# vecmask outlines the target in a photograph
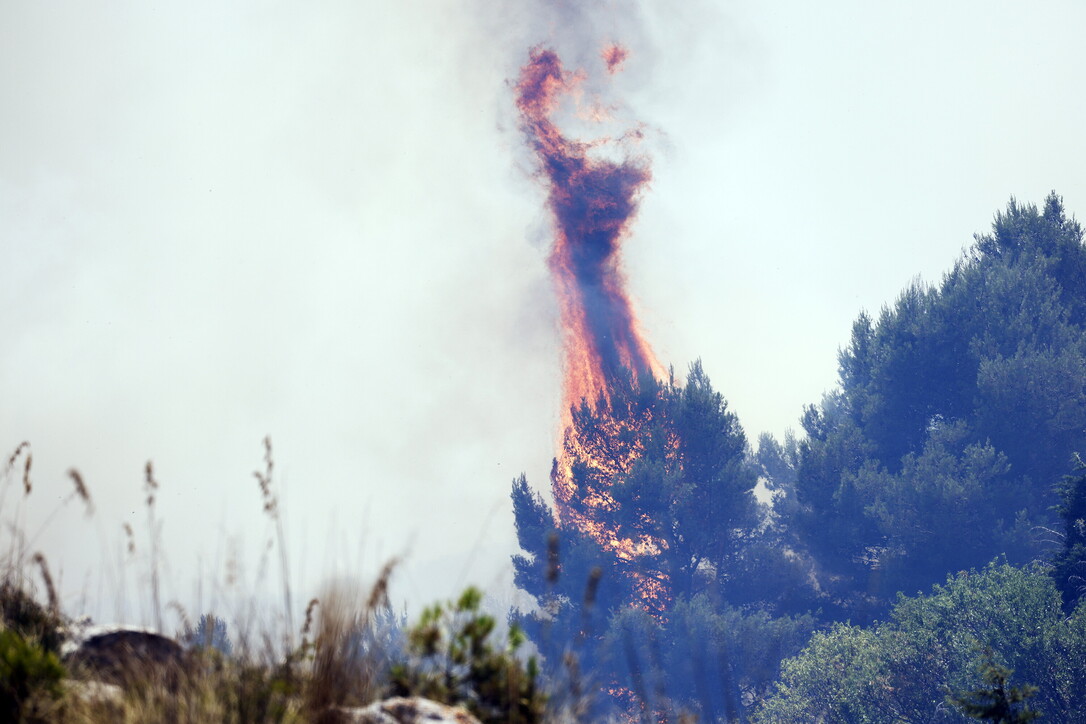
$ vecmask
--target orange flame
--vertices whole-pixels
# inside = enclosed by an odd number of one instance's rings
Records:
[[[618,254],[637,210],[639,195],[652,176],[646,160],[634,157],[618,162],[590,155],[593,150],[611,142],[606,139],[581,141],[565,137],[554,120],[564,97],[575,94],[585,75],[566,72],[555,52],[538,47],[533,49],[516,87],[516,101],[522,125],[537,156],[548,191],[548,205],[555,221],[554,242],[548,262],[558,295],[564,338],[563,427],[561,447],[551,475],[558,523],[578,529],[623,560],[630,561],[659,550],[660,540],[620,538],[604,514],[615,509],[617,503],[605,489],[579,497],[572,471],[573,460],[582,461],[609,481],[628,472],[643,452],[635,434],[649,419],[614,416],[604,422],[605,433],[587,440],[575,422],[574,408],[608,399],[617,380],[649,374],[662,380],[664,371],[641,332],[627,292]],[[657,577],[634,576],[645,600],[667,597],[666,588]],[[607,72],[616,73],[627,58],[626,49],[612,44],[601,53]],[[636,131],[626,138],[640,137]]]
[[[629,159],[620,163],[589,156],[591,150],[608,142],[604,140],[585,142],[566,138],[552,119],[564,95],[574,91],[582,76],[565,72],[555,52],[535,47],[517,85],[517,104],[524,128],[539,159],[549,189],[548,203],[555,220],[555,238],[549,261],[561,306],[561,320],[565,335],[564,408],[568,408],[585,400],[592,404],[602,395],[606,396],[616,375],[651,372],[659,376],[664,372],[641,333],[626,291],[617,253],[628,232],[628,223],[636,213],[638,196],[652,175],[643,159]],[[625,50],[615,45],[608,52],[608,65],[625,57]]]
[[[606,65],[607,71],[612,74],[620,71],[628,56],[628,52],[623,46],[616,44],[611,44],[604,48],[601,55]]]

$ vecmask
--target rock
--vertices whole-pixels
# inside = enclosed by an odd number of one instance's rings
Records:
[[[64,686],[70,695],[83,702],[94,704],[106,704],[119,706],[123,705],[124,699],[123,689],[116,685],[93,680],[81,680],[65,679]]]
[[[479,720],[462,708],[452,707],[419,697],[405,698],[397,697],[374,703],[362,708],[340,708],[338,721],[353,724],[480,724]]]
[[[184,659],[184,649],[174,640],[148,629],[123,626],[97,626],[83,628],[76,637],[66,642],[62,649],[63,661],[71,670],[82,670],[90,672],[93,678],[105,683],[123,686],[134,681],[156,680],[171,686],[175,683]]]

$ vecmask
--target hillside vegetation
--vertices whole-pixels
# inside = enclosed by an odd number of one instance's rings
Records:
[[[31,447],[20,443],[2,469],[0,512],[12,532],[0,589],[0,721],[345,722],[352,709],[389,695],[420,696],[462,707],[483,722],[575,721],[846,722],[1086,721],[1086,467],[1077,455],[1086,453],[1086,251],[1081,230],[1054,193],[1040,207],[1012,202],[936,284],[916,281],[876,314],[861,311],[839,356],[839,383],[802,412],[800,434],[752,441],[698,362],[683,379],[628,375],[600,398],[572,409],[562,479],[574,484],[562,516],[523,475],[512,482],[512,510],[521,551],[513,557],[516,584],[536,604],[522,611],[488,612],[477,589],[427,609],[416,623],[394,614],[387,597],[394,561],[369,592],[329,591],[295,612],[283,556],[285,637],[266,633],[259,622],[221,619],[210,611],[191,624],[179,605],[159,601],[157,569],[145,577],[156,622],[172,607],[182,625],[165,633],[182,652],[170,660],[90,664],[69,654],[80,627],[59,605],[45,555],[26,548],[18,510],[33,502]],[[257,482],[283,553],[269,441]],[[148,463],[145,487],[153,542],[158,484]],[[90,491],[74,469],[69,503],[91,505]]]

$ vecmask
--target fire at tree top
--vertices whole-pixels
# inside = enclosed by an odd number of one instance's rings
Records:
[[[548,190],[548,203],[555,222],[555,239],[549,262],[557,289],[565,338],[564,410],[586,399],[591,403],[607,393],[618,375],[653,373],[659,375],[662,369],[638,328],[620,268],[618,251],[637,208],[638,195],[650,178],[649,168],[643,160],[626,159],[620,162],[589,156],[592,151],[610,142],[607,138],[588,142],[567,138],[552,120],[563,98],[575,92],[584,75],[565,71],[556,53],[545,48],[532,49],[529,62],[522,70],[516,90],[522,125],[538,158]],[[608,73],[617,72],[626,58],[627,50],[614,44],[603,50],[602,59]]]

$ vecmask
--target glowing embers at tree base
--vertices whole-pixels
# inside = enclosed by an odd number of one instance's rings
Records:
[[[585,402],[571,412],[571,422],[563,430],[562,448],[552,467],[552,487],[559,526],[577,530],[614,557],[615,567],[630,579],[639,606],[658,616],[669,607],[672,597],[667,564],[668,543],[659,533],[659,523],[647,513],[654,507],[645,497],[663,493],[650,478],[681,475],[679,442],[668,416],[665,395],[675,387],[659,383],[646,373],[638,384],[629,376],[615,381],[608,397],[600,397],[593,406]]]

